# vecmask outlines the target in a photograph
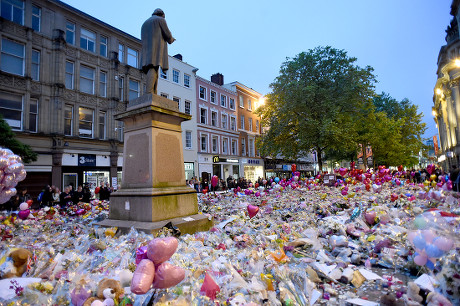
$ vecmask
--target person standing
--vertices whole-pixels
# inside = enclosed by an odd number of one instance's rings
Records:
[[[66,187],[65,187],[63,192],[61,192],[60,197],[60,205],[61,209],[64,209],[73,204],[72,201],[72,197],[70,193],[70,187],[68,186]]]

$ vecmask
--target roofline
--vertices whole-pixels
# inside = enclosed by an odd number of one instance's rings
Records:
[[[251,88],[237,81],[233,81],[235,82],[232,82],[225,85],[236,86],[243,87],[241,88],[256,95],[262,96],[264,95]]]
[[[53,2],[57,5],[70,10],[78,14],[82,15],[88,19],[89,19],[94,22],[99,23],[121,34],[139,42],[140,44],[141,40],[140,39],[134,36],[115,27],[107,23],[88,14],[62,1],[58,0],[49,0],[47,1]]]
[[[220,85],[206,79],[197,75],[196,78],[196,79],[208,84],[208,85],[212,85],[221,89],[222,90],[232,94],[236,96],[237,96],[237,92],[225,87],[224,85]]]

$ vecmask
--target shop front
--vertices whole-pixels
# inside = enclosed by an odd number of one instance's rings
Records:
[[[120,156],[116,162],[116,172],[113,164],[111,167],[111,159],[108,153],[106,154],[94,154],[72,153],[64,153],[62,156],[62,189],[66,186],[72,185],[75,189],[78,185],[88,184],[91,190],[94,191],[94,189],[102,184],[106,185],[107,183],[116,190],[121,183],[122,169],[122,157]]]
[[[217,176],[221,179],[225,180],[231,176],[234,180],[239,178],[239,159],[231,157],[232,158],[228,158],[224,156],[214,155],[213,158],[213,175]]]
[[[262,178],[266,177],[265,176],[264,171],[264,163],[263,159],[256,158],[246,159],[246,158],[241,160],[241,164],[243,168],[243,175],[248,181],[255,182],[257,181],[259,177]]]
[[[185,178],[187,180],[191,180],[195,175],[195,166],[194,162],[184,162]]]

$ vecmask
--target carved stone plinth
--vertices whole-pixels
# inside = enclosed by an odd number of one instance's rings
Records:
[[[197,197],[194,189],[186,186],[185,181],[181,127],[181,121],[190,120],[192,116],[179,112],[177,103],[157,95],[148,94],[129,102],[126,112],[117,114],[115,118],[124,122],[123,176],[120,190],[111,194],[109,218],[113,220],[126,220],[144,222],[154,222],[194,215],[198,213]],[[209,227],[213,224],[209,221]]]

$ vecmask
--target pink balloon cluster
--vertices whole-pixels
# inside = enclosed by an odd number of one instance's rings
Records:
[[[149,242],[147,249],[147,258],[140,260],[134,273],[131,284],[131,292],[138,294],[144,294],[148,292],[152,286],[156,289],[165,289],[176,285],[184,279],[185,275],[185,270],[179,267],[173,265],[166,261],[175,253],[178,246],[178,240],[173,237],[168,237],[164,238],[156,238]]]
[[[15,187],[17,183],[25,179],[26,175],[22,161],[21,157],[14,154],[11,150],[4,148],[0,148],[0,204],[6,203],[11,197],[16,195],[17,192]]]

